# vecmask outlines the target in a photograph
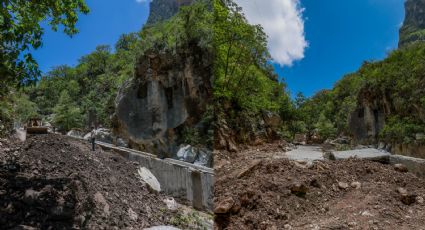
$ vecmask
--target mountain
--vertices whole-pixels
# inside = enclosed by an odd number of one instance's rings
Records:
[[[150,25],[166,20],[170,18],[176,14],[181,6],[184,6],[192,4],[195,0],[153,0],[150,4],[150,14],[148,19],[147,24]]]
[[[416,41],[425,41],[425,0],[407,0],[405,3],[405,19],[402,27],[400,30],[400,34],[399,47],[403,47],[406,45]]]

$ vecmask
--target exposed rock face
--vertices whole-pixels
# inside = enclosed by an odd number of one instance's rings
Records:
[[[181,6],[189,5],[193,3],[195,0],[155,0],[150,3],[150,14],[148,19],[147,24],[150,25],[166,20],[170,18],[176,14]]]
[[[194,127],[199,124],[205,112],[212,95],[211,70],[212,58],[209,52],[201,49],[197,45],[192,45],[187,48],[181,49],[174,53],[170,51],[154,51],[148,52],[138,60],[135,77],[124,84],[119,91],[116,101],[116,112],[113,118],[114,134],[125,139],[129,140],[129,147],[168,157],[174,156],[182,142],[182,132],[185,127]]]
[[[359,94],[359,103],[358,107],[350,116],[349,126],[353,136],[354,142],[364,144],[376,143],[377,141],[378,135],[383,128],[385,124],[385,120],[386,116],[391,112],[391,105],[386,97],[381,95],[376,95],[370,92],[365,90]]]
[[[402,27],[400,30],[400,36],[399,47],[402,47],[410,43],[417,41],[425,41],[425,0],[407,0],[405,3],[405,19]]]

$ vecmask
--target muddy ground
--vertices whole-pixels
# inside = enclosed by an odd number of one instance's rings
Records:
[[[99,148],[94,152],[90,151],[89,144],[66,137],[48,134],[30,137],[25,143],[9,140],[0,140],[0,229],[142,229],[146,227],[162,225],[172,225],[185,229],[202,229],[195,212],[184,212],[179,209],[174,211],[169,209],[163,201],[168,197],[150,190],[137,176],[138,163],[128,161],[112,153],[103,151]]]
[[[305,164],[274,157],[282,155],[282,144],[275,143],[258,147],[248,148],[238,153],[215,152],[215,172],[216,176],[215,189],[215,229],[356,229],[425,229],[425,180],[407,172],[400,168],[396,171],[394,166],[355,159],[335,162],[336,161],[317,162],[313,164]]]

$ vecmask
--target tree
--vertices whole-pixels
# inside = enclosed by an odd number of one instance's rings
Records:
[[[58,103],[54,108],[53,123],[62,130],[67,131],[73,128],[77,128],[81,127],[82,121],[81,111],[80,110],[70,96],[68,92],[68,91],[65,90],[61,92],[60,98]]]
[[[33,102],[29,100],[28,96],[24,94],[21,94],[16,97],[14,104],[14,114],[16,115],[15,120],[16,121],[21,123],[25,123],[26,122],[31,118],[36,117],[40,114],[38,114],[38,109],[37,105]]]
[[[30,50],[39,48],[42,44],[42,37],[44,30],[41,26],[41,22],[47,22],[54,31],[57,31],[59,27],[63,28],[64,33],[71,36],[78,32],[75,26],[78,20],[78,13],[88,14],[89,10],[84,0],[39,0],[35,1],[21,0],[8,0],[0,2],[0,74],[1,78],[0,96],[5,94],[9,91],[7,87],[11,82],[23,84],[35,81],[40,74],[37,63],[31,55]]]

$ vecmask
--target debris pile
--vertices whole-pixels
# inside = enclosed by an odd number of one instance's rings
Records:
[[[216,179],[214,191],[215,195],[215,219],[216,229],[367,229],[394,229],[394,225],[401,229],[419,229],[425,227],[425,207],[424,203],[425,185],[425,180],[405,171],[402,165],[392,166],[374,162],[356,159],[351,159],[340,161],[321,161],[311,164],[273,157],[282,149],[277,145],[265,145],[255,149],[249,148],[239,153],[215,152],[215,171]]]
[[[88,144],[70,138],[57,135],[41,135],[31,137],[24,143],[14,143],[2,141],[0,148],[0,227],[7,229],[14,228],[25,229],[35,228],[40,229],[141,229],[153,226],[166,225],[175,225],[184,229],[188,226],[179,226],[174,217],[182,215],[179,210],[170,210],[164,201],[167,197],[147,188],[146,184],[142,183],[137,171],[140,167],[137,163],[128,161],[116,155],[98,149],[94,152],[90,151]]]

